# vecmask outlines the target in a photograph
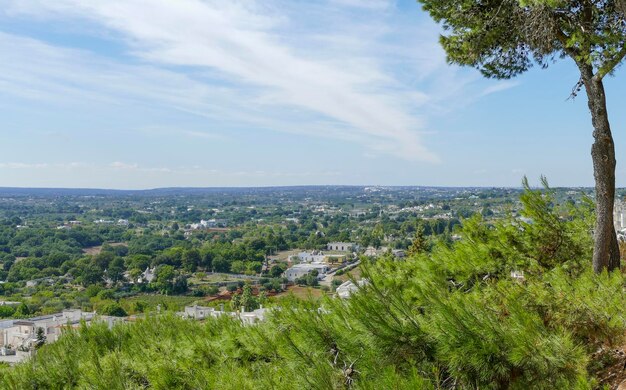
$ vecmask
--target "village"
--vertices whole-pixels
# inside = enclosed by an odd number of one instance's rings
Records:
[[[0,361],[12,365],[23,361],[33,356],[41,345],[55,342],[66,331],[95,323],[104,323],[110,328],[118,324],[138,321],[147,315],[116,316],[99,314],[95,311],[87,312],[77,309],[68,309],[58,313],[20,319],[9,319],[0,321]],[[357,252],[360,248],[355,243],[333,242],[327,245],[327,251],[303,251],[289,257],[290,266],[282,275],[291,283],[295,283],[300,279],[311,275],[322,285],[330,286],[333,275],[339,271],[353,268],[359,265]],[[261,306],[248,312],[243,304],[237,311],[226,311],[224,303],[220,303],[218,308],[195,304],[186,306],[177,315],[183,318],[202,321],[211,318],[227,317],[239,320],[245,325],[253,325],[265,320],[269,309]],[[362,278],[355,283],[349,279],[334,288],[334,297],[345,300],[368,283]],[[151,282],[154,278],[153,270],[149,268],[139,276],[138,282]],[[0,301],[0,306],[18,306],[21,302]],[[155,315],[164,314],[158,305]],[[403,257],[405,253],[393,252],[396,256]],[[370,254],[378,255],[370,249]]]

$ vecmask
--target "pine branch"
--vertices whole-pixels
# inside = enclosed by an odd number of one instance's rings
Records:
[[[619,63],[623,60],[626,55],[626,42],[616,55],[609,61],[605,63],[601,66],[593,77],[593,81],[597,82],[602,80],[605,76],[613,71],[615,67],[619,65]]]

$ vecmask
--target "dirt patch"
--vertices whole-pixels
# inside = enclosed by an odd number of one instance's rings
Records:
[[[268,257],[270,260],[279,261],[287,261],[288,258],[293,255],[296,255],[304,250],[300,249],[292,249],[294,250],[290,250],[280,251]]]
[[[228,291],[222,291],[216,295],[209,296],[204,299],[204,300],[208,302],[217,301],[230,301],[232,298],[232,293]]]
[[[592,355],[592,359],[600,359],[607,362],[601,371],[592,374],[600,380],[598,388],[604,388],[603,385],[612,390],[616,389],[621,390],[626,390],[626,346],[615,349],[603,350],[599,351]],[[620,386],[623,382],[624,384]]]
[[[302,299],[307,299],[311,298],[314,299],[318,299],[325,295],[322,290],[309,287],[297,286],[289,286],[287,291],[276,294],[275,297],[279,298],[288,296],[292,294],[296,297]]]
[[[97,255],[101,253],[102,249],[102,245],[97,246],[87,247],[82,249],[83,253],[87,254],[88,255]],[[127,244],[125,243],[118,242],[114,242],[112,243],[107,243],[105,244],[114,247],[123,246],[127,246]]]
[[[93,246],[95,247],[91,247],[83,248],[82,252],[88,255],[98,255],[100,252],[101,254],[102,246]]]

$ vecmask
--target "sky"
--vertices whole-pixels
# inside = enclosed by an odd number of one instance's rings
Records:
[[[573,100],[567,98],[578,79],[576,68],[565,59],[544,70],[536,68],[513,80],[488,80],[473,69],[449,65],[437,41],[442,29],[413,0],[114,0],[100,1],[62,0],[0,0],[0,186],[140,189],[166,187],[316,185],[519,186],[524,174],[535,184],[543,173],[553,186],[593,186],[591,155],[592,129],[584,93]],[[620,157],[626,154],[625,124],[626,78],[621,70],[606,81],[609,112],[617,148],[617,185],[626,187],[626,165]]]

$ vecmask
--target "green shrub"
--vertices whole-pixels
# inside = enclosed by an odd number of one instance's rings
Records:
[[[110,303],[102,307],[100,315],[101,314],[111,316],[121,317],[125,317],[128,315],[126,311],[117,303]]]
[[[324,297],[317,301],[286,298],[280,310],[271,311],[266,322],[246,327],[234,318],[224,317],[201,322],[163,315],[113,327],[96,324],[68,332],[55,343],[41,347],[36,359],[12,368],[0,367],[0,388],[156,388],[389,389],[589,389],[603,386],[597,375],[607,361],[600,352],[622,343],[626,327],[624,277],[618,272],[595,275],[591,270],[591,209],[588,204],[576,209],[556,209],[550,191],[528,191],[524,194],[522,215],[532,219],[532,224],[512,217],[501,221],[485,222],[479,214],[465,221],[458,242],[443,241],[401,262],[383,259],[362,263],[362,275],[369,280],[346,300]],[[232,307],[256,308],[249,285],[233,297]],[[513,278],[510,271],[524,271],[524,278]]]

